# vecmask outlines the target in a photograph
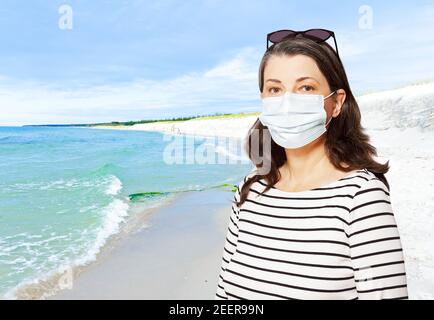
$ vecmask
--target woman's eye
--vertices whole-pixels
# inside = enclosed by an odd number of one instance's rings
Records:
[[[307,85],[305,85],[301,87],[302,91],[310,92],[311,91],[315,90],[315,88],[311,86]]]
[[[269,88],[268,92],[272,94],[278,94],[280,89],[281,88],[274,87],[270,87],[272,88]]]

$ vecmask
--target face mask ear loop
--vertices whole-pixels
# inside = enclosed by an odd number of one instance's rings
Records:
[[[336,93],[336,91],[333,92],[323,99],[325,100],[330,97]],[[329,121],[327,121],[329,122],[325,124],[325,127],[327,127],[329,123],[330,123],[333,118],[332,116]]]
[[[327,99],[336,93],[336,91],[333,92],[323,99],[326,100]]]
[[[325,128],[326,127],[329,125],[327,124],[331,124],[330,123],[333,118],[333,115],[328,122],[329,123],[325,124]]]

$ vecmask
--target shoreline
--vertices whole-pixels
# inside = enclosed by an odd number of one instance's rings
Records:
[[[164,122],[160,122],[141,124],[137,124],[130,126],[114,126],[106,125],[85,127],[91,129],[114,130],[139,131],[161,132],[165,134],[191,136],[194,137],[208,137],[233,138],[244,141],[249,130],[258,118],[258,116],[245,116],[241,117],[208,119],[197,119],[182,121],[177,121],[172,123]]]
[[[174,202],[181,194],[172,194],[160,202],[154,203],[150,203],[142,210],[136,212],[131,211],[129,216],[125,222],[120,228],[119,232],[112,235],[108,238],[94,258],[82,264],[73,264],[61,267],[48,273],[45,277],[41,277],[26,281],[20,284],[16,287],[7,292],[3,299],[28,300],[46,299],[56,295],[61,290],[60,286],[63,279],[67,276],[76,278],[102,260],[107,256],[109,256],[111,251],[115,248],[120,241],[132,234],[148,227],[148,220],[161,209],[162,209]]]
[[[206,190],[204,191],[194,191],[178,196],[164,206],[155,209],[145,222],[150,226],[129,233],[125,236],[110,242],[94,262],[87,266],[79,273],[74,275],[72,289],[64,289],[47,298],[51,300],[100,299],[214,299],[220,267],[226,228],[229,217],[232,193],[218,190]]]

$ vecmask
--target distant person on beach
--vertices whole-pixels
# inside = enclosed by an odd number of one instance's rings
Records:
[[[245,149],[256,168],[240,182],[234,196],[224,248],[215,299],[408,299],[407,282],[403,250],[391,203],[390,186],[384,174],[389,170],[389,162],[382,164],[375,161],[376,152],[362,126],[359,107],[352,93],[338,50],[334,32],[322,29],[313,29],[305,31],[278,30],[267,35],[267,48],[259,68],[259,86],[263,105],[262,112],[249,132]],[[267,151],[262,160],[251,151],[251,146],[256,140],[260,150]],[[327,43],[328,38],[334,40],[335,49]],[[268,169],[264,170],[264,161],[268,160]]]

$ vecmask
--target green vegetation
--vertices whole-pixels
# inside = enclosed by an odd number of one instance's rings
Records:
[[[222,185],[214,187],[215,188],[221,188],[223,189],[228,188],[226,189],[227,191],[236,192],[238,188],[238,186],[237,185],[227,184],[222,184]]]
[[[138,121],[118,122],[116,121],[108,123],[101,123],[81,125],[79,126],[90,126],[94,127],[95,126],[131,126],[136,124],[155,123],[165,123],[180,122],[190,120],[202,120],[206,119],[227,118],[238,118],[250,116],[259,115],[259,112],[253,112],[251,113],[238,113],[234,114],[224,113],[226,114],[216,113],[211,115],[199,116],[181,117],[165,119],[155,120],[142,120]]]
[[[252,112],[250,113],[236,113],[232,114],[226,113],[225,114],[217,113],[211,115],[197,116],[181,117],[164,119],[146,120],[134,121],[120,122],[116,121],[104,123],[78,124],[54,124],[32,125],[25,125],[25,127],[62,127],[96,127],[100,126],[119,127],[132,126],[136,124],[157,123],[166,123],[181,122],[191,120],[200,120],[222,118],[238,118],[250,116],[256,116],[260,114],[259,112]]]
[[[131,194],[129,195],[129,199],[134,202],[141,201],[159,196],[165,196],[171,193],[191,192],[192,191],[202,191],[210,189],[219,189],[223,191],[233,192],[237,192],[238,187],[237,185],[229,184],[221,184],[219,185],[213,186],[205,188],[196,189],[180,190],[168,192],[157,192],[153,191],[147,192],[143,192]]]
[[[191,119],[192,120],[202,120],[206,119],[225,118],[237,118],[250,116],[259,115],[259,112],[253,112],[251,113],[247,113],[229,114],[223,114],[207,116],[202,116]]]

